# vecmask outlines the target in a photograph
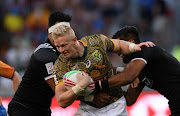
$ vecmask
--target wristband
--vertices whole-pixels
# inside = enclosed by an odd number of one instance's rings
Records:
[[[86,95],[88,96],[84,96],[84,101],[93,102],[94,98],[94,95]]]
[[[135,51],[134,46],[137,44],[131,43],[130,42],[129,49],[131,53],[136,52],[136,49]]]
[[[102,89],[105,90],[109,90],[109,86],[108,79],[101,81]]]
[[[95,82],[95,89],[96,91],[100,91],[101,89],[100,88],[99,81]]]
[[[124,71],[124,67],[117,67],[116,70],[116,74],[118,74],[118,72],[123,72]]]
[[[76,84],[76,86],[72,87],[73,92],[77,95],[79,95],[85,90],[78,85],[80,84]]]

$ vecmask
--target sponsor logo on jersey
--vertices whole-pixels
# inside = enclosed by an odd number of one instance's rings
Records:
[[[45,64],[48,74],[52,74],[53,72],[54,65],[53,67],[53,62],[49,62],[51,63],[47,63]]]
[[[102,55],[100,54],[98,50],[96,50],[93,54],[94,58],[99,61],[102,59]]]
[[[142,81],[143,82],[144,82],[147,87],[152,88],[153,82],[153,80],[149,80],[151,79],[145,77]]]

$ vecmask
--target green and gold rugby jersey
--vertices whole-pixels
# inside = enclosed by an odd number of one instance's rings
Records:
[[[113,67],[107,55],[107,52],[111,52],[116,49],[114,48],[116,47],[112,39],[105,37],[107,36],[101,35],[96,35],[82,37],[80,41],[78,42],[82,42],[85,48],[83,56],[79,58],[73,58],[67,59],[62,56],[64,55],[60,55],[56,61],[54,67],[54,72],[56,75],[55,81],[56,83],[56,87],[62,84],[63,84],[63,75],[67,72],[74,70],[75,70],[83,71],[89,74],[95,82],[100,80],[104,80],[113,76]],[[111,98],[109,102],[110,103],[111,103],[122,97],[122,92],[121,87],[117,87],[112,89],[108,92],[110,94]]]

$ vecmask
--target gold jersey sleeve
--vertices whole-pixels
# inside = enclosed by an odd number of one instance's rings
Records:
[[[116,49],[116,45],[113,40],[109,38],[104,35],[100,34],[96,34],[91,36],[86,36],[84,37],[80,40],[78,40],[84,44],[84,46],[97,46],[102,47],[107,53],[107,51],[110,52],[114,51]]]

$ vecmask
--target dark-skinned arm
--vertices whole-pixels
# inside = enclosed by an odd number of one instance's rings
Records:
[[[142,91],[144,87],[144,85],[143,84],[139,84],[138,87],[134,88],[130,87],[132,86],[130,85],[129,84],[126,92],[124,92],[124,95],[126,99],[127,106],[129,106],[133,105],[136,101],[138,97]]]
[[[109,85],[109,89],[110,88],[118,86],[122,86],[132,83],[140,73],[141,71],[145,66],[146,65],[144,61],[140,60],[135,60],[133,61],[128,64],[123,72],[115,75],[110,78],[109,79],[108,81]]]
[[[93,99],[90,100],[90,101],[85,98],[86,97],[90,95],[84,96],[79,96],[77,99],[83,102],[88,103],[89,102],[90,103],[94,103],[95,104],[97,108],[101,108],[105,106],[108,101],[109,101],[110,97],[107,93],[103,92],[100,92],[93,94],[89,97],[92,97],[93,95]]]
[[[103,89],[107,89],[112,88],[118,86],[122,86],[132,83],[138,76],[142,70],[145,66],[146,65],[144,61],[140,60],[135,60],[131,62],[130,62],[126,67],[122,73],[117,74],[113,76],[107,80],[105,80],[98,82],[95,83],[97,91],[98,90]]]
[[[51,78],[47,80],[46,81],[53,91],[54,93],[55,91],[55,85],[54,78]]]

